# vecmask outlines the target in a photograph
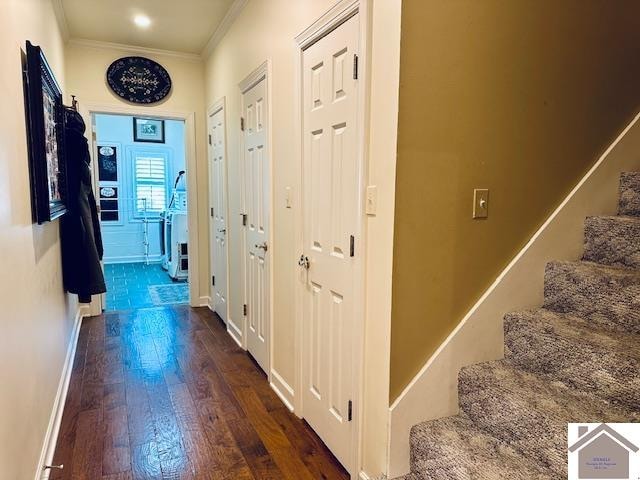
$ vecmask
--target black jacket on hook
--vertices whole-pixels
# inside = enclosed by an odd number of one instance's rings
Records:
[[[88,142],[84,135],[86,129],[85,124],[80,114],[74,110],[67,108],[65,112],[65,154],[67,177],[67,213],[61,217],[61,237],[63,272],[65,288],[68,292],[77,294],[81,303],[90,303],[91,295],[104,293],[106,289],[101,263],[103,252],[103,246],[95,198],[92,187],[89,149]]]

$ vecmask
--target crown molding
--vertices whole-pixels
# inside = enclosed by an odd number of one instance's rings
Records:
[[[182,52],[167,50],[117,43],[86,39],[74,38],[70,38],[67,42],[68,44],[91,48],[118,50],[131,53],[173,57],[192,62],[201,63],[203,59],[200,54]]]
[[[248,0],[234,0],[223,19],[217,27],[208,41],[201,53],[201,57],[205,60],[209,57],[219,42],[220,42],[231,26],[238,17],[247,3],[248,3]]]
[[[62,2],[62,0],[52,0],[51,2],[58,25],[62,36],[65,42],[69,40],[70,36],[68,25],[66,18],[66,16]]]

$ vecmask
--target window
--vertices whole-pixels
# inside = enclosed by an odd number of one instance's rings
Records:
[[[136,156],[134,159],[134,174],[135,178],[134,189],[134,217],[152,216],[156,216],[165,209],[166,201],[167,182],[166,173],[166,163],[165,158],[161,157],[143,156]]]

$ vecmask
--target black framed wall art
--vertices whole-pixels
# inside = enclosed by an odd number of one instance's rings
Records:
[[[108,67],[106,75],[107,83],[112,91],[120,98],[129,102],[137,104],[150,104],[159,102],[169,95],[172,87],[171,79],[166,69],[156,62],[147,58],[135,56],[121,58],[115,61]]]
[[[158,119],[134,117],[133,120],[133,132],[134,142],[165,143],[165,124],[164,120]]]
[[[64,110],[61,90],[52,72],[40,47],[34,45],[27,41],[26,46],[26,53],[23,57],[23,73],[25,100],[25,112],[27,129],[32,205],[34,220],[39,224],[56,219],[65,213],[67,209],[65,201],[66,187],[66,175],[64,159]]]
[[[118,182],[118,166],[117,155],[118,147],[109,145],[102,145],[98,144],[97,148],[98,154],[98,172],[99,182]]]

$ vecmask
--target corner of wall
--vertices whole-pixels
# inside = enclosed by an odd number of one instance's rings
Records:
[[[426,363],[389,409],[389,479],[409,473],[409,435],[411,427],[418,423],[458,413],[457,376],[461,367],[475,363],[501,358],[503,354],[503,316],[510,311],[539,305],[542,301],[544,267],[548,261],[556,259],[575,259],[581,256],[583,244],[583,224],[586,216],[605,215],[615,212],[617,201],[619,174],[624,171],[640,170],[640,123],[638,114],[622,132],[533,236],[524,248],[519,252]]]

